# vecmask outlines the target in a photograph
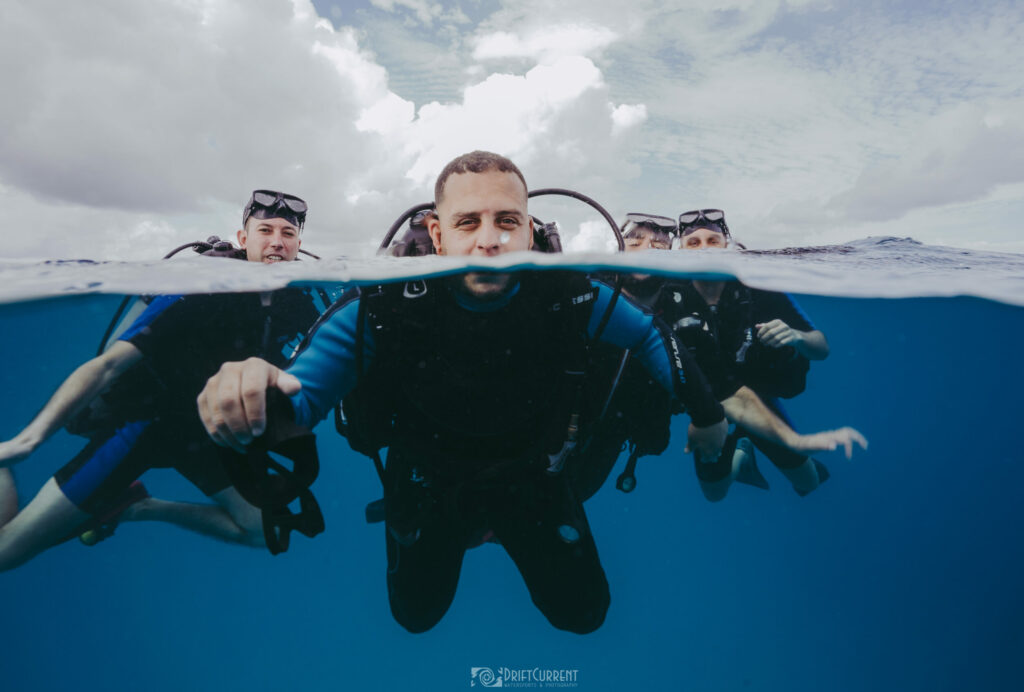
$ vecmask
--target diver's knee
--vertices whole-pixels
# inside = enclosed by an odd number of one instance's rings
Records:
[[[265,548],[267,545],[263,527],[261,514],[257,513],[255,518],[247,515],[242,517],[233,517],[239,528],[240,534],[240,542],[244,545],[256,548]]]

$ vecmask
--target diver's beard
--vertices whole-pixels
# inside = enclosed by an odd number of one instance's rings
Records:
[[[513,275],[506,273],[469,272],[460,277],[456,284],[461,291],[475,298],[483,300],[494,300],[507,294],[513,283]]]

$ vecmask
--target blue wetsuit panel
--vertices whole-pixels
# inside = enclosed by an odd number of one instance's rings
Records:
[[[159,315],[172,305],[178,302],[183,297],[179,295],[163,295],[155,297],[143,312],[118,338],[118,340],[129,341],[141,331],[152,324]]]
[[[146,428],[150,425],[152,421],[139,421],[126,424],[120,428],[100,446],[94,450],[89,459],[79,466],[73,475],[69,475],[60,485],[62,493],[77,506],[82,508],[98,489],[113,473],[116,468],[131,451]]]

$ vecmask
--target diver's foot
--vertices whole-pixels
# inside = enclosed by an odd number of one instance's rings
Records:
[[[756,462],[756,455],[751,441],[744,436],[737,441],[733,461],[733,467],[735,475],[735,481],[766,490],[770,488],[769,484],[758,468]]]
[[[136,480],[127,488],[110,505],[103,509],[83,525],[83,529],[79,535],[79,539],[85,546],[93,546],[112,536],[120,522],[135,504],[149,498],[149,493],[141,481]]]
[[[819,486],[830,478],[830,474],[826,466],[821,462],[815,459],[811,458],[804,464],[810,464],[809,470],[813,469],[814,482],[803,486],[794,480],[793,487],[794,491],[801,497],[805,496],[819,487]]]

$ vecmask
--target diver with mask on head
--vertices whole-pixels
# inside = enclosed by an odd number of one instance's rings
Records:
[[[672,309],[671,323],[682,340],[703,340],[709,349],[715,349],[736,380],[751,388],[775,414],[793,426],[780,400],[803,393],[811,360],[824,360],[829,354],[828,340],[788,294],[749,288],[738,281],[691,280],[674,287],[670,299],[663,303]],[[732,481],[739,480],[767,489],[768,483],[756,468],[754,447],[761,451],[790,482],[795,492],[804,497],[830,477],[825,465],[807,454],[759,437],[739,426],[731,435],[728,446],[737,449],[732,465],[725,460],[698,466],[697,471],[704,494],[711,501],[723,500]],[[734,242],[721,209],[703,209],[684,212],[679,217],[680,250],[724,249]],[[866,449],[866,439],[853,438]]]
[[[257,546],[265,544],[260,510],[241,497],[220,460],[224,452],[210,442],[195,412],[195,396],[223,361],[258,355],[282,365],[319,314],[307,291],[290,288],[264,293],[157,296],[101,354],[74,370],[30,424],[0,447],[0,571],[16,567],[46,549],[78,534],[87,545],[109,536],[120,521],[165,521],[228,542]],[[236,234],[241,250],[232,249],[229,243],[194,243],[215,255],[236,257],[267,264],[297,259],[307,207],[303,199],[278,191],[256,190],[243,210],[242,227]],[[26,458],[58,429],[70,424],[72,431],[88,436],[89,445],[51,478],[25,508],[17,512],[17,494],[10,466]],[[149,468],[174,467],[216,504],[170,502],[151,497],[138,479]]]

